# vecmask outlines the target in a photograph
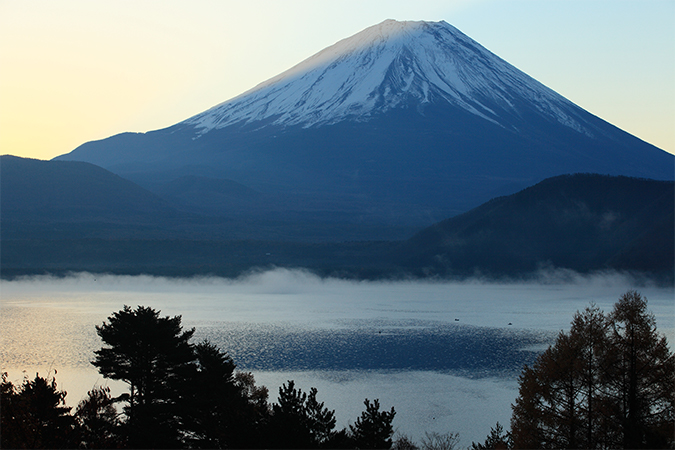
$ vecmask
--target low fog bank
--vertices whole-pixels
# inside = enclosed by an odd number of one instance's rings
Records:
[[[617,273],[587,276],[563,272],[542,272],[539,281],[488,282],[477,277],[461,282],[433,281],[359,281],[319,277],[307,271],[276,269],[233,279],[209,277],[184,279],[143,276],[105,276],[83,273],[67,277],[31,277],[1,282],[0,351],[6,363],[13,361],[17,367],[52,362],[73,366],[88,366],[92,352],[101,345],[94,327],[125,306],[150,306],[169,316],[182,315],[183,324],[219,343],[242,360],[237,362],[256,370],[335,370],[349,368],[370,370],[393,369],[402,370],[485,371],[488,376],[501,372],[514,373],[518,366],[531,360],[533,352],[545,348],[559,330],[568,330],[574,314],[592,304],[609,313],[619,297],[628,290],[636,289],[647,298],[660,332],[666,335],[672,349],[675,338],[675,318],[674,289],[652,285],[635,286],[633,278]],[[419,355],[436,355],[458,342],[474,342],[468,349],[482,360],[495,363],[470,366],[471,357],[451,352],[426,360]],[[381,345],[395,349],[407,348],[415,357],[406,358],[405,352],[393,352],[386,358],[375,358]],[[259,349],[269,346],[273,342],[279,352],[266,356]],[[506,357],[504,364],[490,352],[490,345],[497,342],[494,349]],[[368,357],[362,361],[347,354],[355,348]],[[344,352],[339,358],[330,352],[336,349]]]
[[[633,289],[642,288],[660,288],[673,290],[675,286],[641,273],[608,270],[586,274],[563,268],[543,267],[532,273],[519,277],[491,277],[477,272],[473,276],[460,278],[451,278],[431,277],[427,278],[407,277],[373,280],[365,280],[346,277],[320,275],[310,270],[299,268],[292,269],[280,267],[269,269],[253,269],[240,276],[232,278],[207,275],[199,275],[187,277],[173,277],[150,275],[124,275],[103,273],[73,272],[62,274],[21,275],[0,281],[0,286],[49,285],[49,288],[60,287],[70,290],[90,290],[104,287],[110,289],[140,287],[151,289],[171,289],[177,286],[197,286],[201,289],[220,286],[247,285],[251,286],[274,285],[285,286],[339,284],[352,285],[367,284],[380,285],[403,284],[434,285],[438,284],[457,285],[522,285],[526,286],[539,285],[573,285],[581,287],[598,286],[625,286]]]
[[[431,280],[366,281],[320,277],[306,270],[275,269],[250,273],[235,279],[212,277],[174,278],[78,273],[67,277],[33,276],[0,283],[3,307],[34,302],[47,303],[52,307],[78,307],[80,312],[94,310],[103,319],[126,304],[151,306],[168,315],[182,315],[185,321],[196,324],[210,320],[267,323],[280,321],[333,328],[340,319],[436,320],[488,327],[530,328],[556,331],[568,328],[574,312],[583,309],[592,302],[606,311],[610,310],[621,294],[634,288],[648,298],[650,307],[656,316],[659,327],[673,343],[672,331],[675,327],[674,289],[621,273],[614,272],[586,275],[564,270],[542,269],[537,276],[526,280],[505,280],[497,281],[476,277],[461,281]]]

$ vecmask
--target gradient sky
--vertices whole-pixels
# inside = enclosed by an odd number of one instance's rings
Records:
[[[67,153],[85,142],[127,131],[147,131],[167,127],[232,97],[277,74],[339,40],[386,19],[447,21],[505,60],[592,113],[658,147],[675,154],[675,0],[427,0],[215,0],[127,0],[105,1],[79,0],[0,0],[0,153],[44,159]]]

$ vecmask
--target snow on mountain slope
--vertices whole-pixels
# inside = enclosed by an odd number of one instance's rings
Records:
[[[542,115],[589,136],[593,135],[588,124],[576,114],[578,107],[490,52],[446,22],[404,21],[388,20],[340,41],[275,77],[232,99],[218,105],[183,122],[198,129],[199,134],[239,123],[252,123],[265,120],[280,126],[299,125],[306,128],[318,125],[332,124],[345,120],[363,121],[392,108],[408,106],[410,99],[422,106],[427,103],[444,101],[506,128],[513,127],[503,116],[521,116],[519,106],[525,98]]]

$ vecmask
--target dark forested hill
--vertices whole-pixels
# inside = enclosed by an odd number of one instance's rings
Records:
[[[567,268],[582,272],[612,269],[653,272],[672,275],[674,263],[674,183],[670,182],[624,177],[614,177],[590,174],[578,174],[551,178],[510,196],[497,198],[464,214],[446,220],[424,230],[405,243],[400,257],[402,265],[417,274],[460,275],[479,273],[490,275],[520,274],[533,271],[541,267]]]
[[[73,161],[47,161],[4,155],[0,157],[2,214],[17,217],[35,216],[44,219],[54,219],[65,218],[66,214],[73,216],[92,218],[113,217],[119,218],[129,216],[161,214],[171,211],[169,205],[159,197],[131,182],[93,164]]]
[[[369,240],[381,238],[384,229],[401,239],[408,237],[421,227],[368,225],[343,221],[328,221],[319,216],[311,220],[292,212],[272,214],[279,201],[274,195],[265,195],[230,180],[193,176],[186,176],[164,184],[153,185],[153,192],[91,163],[75,161],[46,161],[5,155],[0,157],[1,181],[2,239],[117,239],[121,238],[142,239],[236,240],[249,239],[272,241],[321,242],[352,240]],[[241,206],[251,213],[247,218],[236,212]],[[209,209],[216,204],[220,210],[218,215],[209,215]]]
[[[408,240],[329,242],[336,229],[333,223],[298,221],[293,225],[293,237],[283,231],[291,228],[289,222],[211,217],[177,211],[156,195],[95,165],[77,162],[28,160],[6,156],[2,158],[2,238],[1,267],[3,276],[37,273],[64,273],[81,271],[182,276],[214,274],[233,277],[255,268],[283,267],[308,269],[322,275],[362,278],[414,277],[464,277],[481,274],[496,278],[525,276],[543,267],[565,268],[584,273],[606,270],[618,270],[645,273],[672,282],[674,263],[674,182],[587,174],[554,177],[510,196],[496,198],[464,214],[446,220],[419,232]],[[219,191],[224,201],[244,201],[259,194],[232,183],[187,177],[178,185],[165,185],[166,194],[197,196],[201,190]]]
[[[109,236],[102,230],[137,229],[160,226],[167,218],[175,218],[180,215],[163,199],[133,183],[93,164],[73,161],[47,161],[3,155],[0,160],[0,204],[2,216],[2,239],[37,237],[48,239],[63,236],[81,238],[92,232]]]

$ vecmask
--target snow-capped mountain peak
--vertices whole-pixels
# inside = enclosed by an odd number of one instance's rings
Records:
[[[540,114],[586,134],[591,134],[574,116],[576,107],[564,98],[499,58],[446,22],[403,21],[387,20],[338,42],[273,78],[236,97],[191,118],[183,123],[196,127],[199,134],[238,123],[250,123],[267,120],[276,125],[309,127],[335,123],[345,120],[365,121],[374,115],[393,108],[409,106],[411,99],[422,107],[427,103],[444,101],[499,125],[508,127],[503,114],[520,116],[515,98],[527,99]]]
[[[466,211],[496,196],[507,195],[551,176],[573,173],[594,173],[673,180],[673,156],[617,128],[573,104],[493,54],[445,22],[405,22],[387,21],[340,41],[255,88],[176,125],[146,133],[125,133],[85,144],[58,159],[88,161],[154,189],[184,187],[175,200],[197,212],[262,226],[276,238],[316,230],[321,239],[402,239],[415,229]],[[226,179],[254,190],[261,195],[241,197],[220,189]],[[199,189],[185,188],[185,180],[195,176],[201,180]]]

